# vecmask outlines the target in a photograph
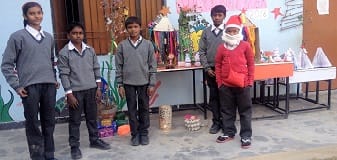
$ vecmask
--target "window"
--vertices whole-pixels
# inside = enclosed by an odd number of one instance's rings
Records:
[[[86,32],[86,41],[89,45],[93,47],[98,55],[103,55],[108,53],[110,48],[110,38],[109,34],[106,30],[103,8],[102,9],[101,2],[104,0],[51,0],[54,30],[54,35],[56,44],[56,48],[57,52],[67,43],[66,26],[70,23],[75,21],[80,22],[85,26]],[[148,36],[147,24],[155,18],[164,4],[164,0],[123,0],[125,5],[128,9],[129,13],[129,16],[137,16],[141,19],[142,23],[142,32],[143,36],[147,38]],[[121,40],[122,39],[118,39],[117,42]],[[113,1],[111,0],[105,0],[108,1]]]

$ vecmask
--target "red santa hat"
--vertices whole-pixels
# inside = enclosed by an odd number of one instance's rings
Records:
[[[242,24],[240,16],[236,15],[234,15],[230,17],[227,22],[225,26],[225,28],[233,27],[237,28],[241,30],[242,28]]]

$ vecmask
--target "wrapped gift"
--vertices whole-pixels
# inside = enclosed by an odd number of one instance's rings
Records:
[[[99,121],[97,121],[97,128],[99,129],[104,128],[101,124],[101,122]]]
[[[103,119],[113,119],[115,115],[116,111],[115,109],[103,109],[105,110],[101,110],[100,117]]]
[[[116,134],[118,129],[117,124],[117,122],[115,121],[113,121],[111,126],[113,130],[114,136]]]
[[[99,137],[101,138],[113,136],[113,129],[109,127],[105,128],[99,129]]]
[[[109,127],[112,126],[112,120],[110,119],[105,119],[101,120],[101,126],[105,127]]]

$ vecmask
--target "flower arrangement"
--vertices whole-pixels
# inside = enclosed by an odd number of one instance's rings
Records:
[[[117,112],[122,110],[126,102],[125,97],[124,99],[119,96],[117,84],[112,80],[111,75],[113,70],[115,70],[113,61],[117,44],[120,40],[124,39],[125,35],[125,31],[124,22],[128,15],[128,8],[124,4],[124,0],[102,0],[100,4],[102,8],[105,21],[106,29],[111,38],[110,43],[109,59],[103,62],[102,65],[101,75],[107,79],[102,78],[102,102],[107,110],[108,109],[116,107]],[[104,76],[105,69],[107,74],[108,75]]]
[[[124,6],[124,1],[122,0],[102,0],[101,3],[102,8],[105,21],[106,29],[109,32],[111,39],[110,53],[113,53],[117,44],[116,42],[120,41],[125,35],[125,30],[124,23],[129,13],[128,12],[128,8]]]

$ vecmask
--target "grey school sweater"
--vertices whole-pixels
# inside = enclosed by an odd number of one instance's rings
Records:
[[[154,86],[156,82],[156,71],[157,64],[154,55],[154,48],[152,44],[149,40],[142,39],[140,43],[135,47],[129,39],[126,39],[119,43],[115,59],[116,71],[116,82],[120,85],[124,84],[133,85],[147,85]]]
[[[1,70],[9,85],[15,90],[20,87],[26,87],[30,85],[42,83],[56,83],[56,71],[53,66],[54,60],[54,50],[53,46],[54,42],[50,33],[44,32],[45,36],[39,42],[25,29],[23,29],[12,33],[7,43],[7,46],[4,52],[1,66]]]
[[[97,87],[96,80],[101,78],[100,71],[100,67],[98,62],[97,57],[93,48],[86,48],[81,55],[75,50],[69,50],[67,43],[60,51],[58,57],[58,61],[57,65],[59,70],[59,76],[61,80],[62,85],[65,91],[71,90],[74,91],[80,91],[89,89]]]
[[[221,38],[223,34],[223,31],[220,31],[217,36],[216,34],[211,31],[212,26],[208,27],[203,31],[203,32],[201,37],[199,41],[199,47],[200,59],[201,63],[206,71],[212,67],[216,66],[215,65],[215,57],[217,50],[218,46],[223,42],[222,38]]]

